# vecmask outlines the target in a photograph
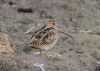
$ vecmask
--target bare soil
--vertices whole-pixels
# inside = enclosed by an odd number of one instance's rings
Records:
[[[38,65],[43,64],[44,64],[44,67],[45,71],[100,71],[99,65],[97,63],[99,62],[100,58],[100,20],[99,22],[100,16],[100,1],[98,0],[0,0],[0,32],[2,32],[8,35],[13,45],[13,49],[15,50],[15,53],[5,54],[0,54],[0,71],[42,71],[42,69],[38,69],[40,68],[34,65],[34,64],[38,63]],[[28,48],[30,47],[26,45],[26,44],[32,35],[33,32],[43,26],[47,21],[47,19],[54,19],[59,24],[59,28],[66,32],[67,32],[70,34],[75,38],[73,39],[69,38],[64,35],[60,35],[60,36],[59,40],[55,46],[56,47],[47,51],[51,54],[56,54],[57,56],[53,58],[49,58],[45,56],[38,55],[34,55],[34,53],[39,51],[40,50]],[[32,27],[33,27],[35,28],[31,33],[27,34],[25,34],[25,32]]]

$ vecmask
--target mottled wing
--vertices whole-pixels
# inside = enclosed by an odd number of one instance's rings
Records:
[[[44,35],[42,39],[42,43],[40,44],[44,45],[48,45],[51,44],[55,41],[56,37],[56,32],[54,30],[50,30],[49,32]]]
[[[35,36],[39,34],[41,32],[47,27],[45,26],[43,26],[43,27],[35,31],[31,38],[31,39]]]
[[[51,44],[55,39],[53,38],[55,38],[55,34],[56,34],[53,29],[54,28],[46,28],[44,29],[37,34],[35,35],[34,36],[35,39],[32,38],[32,39],[31,43],[33,47],[39,47],[45,45]]]
[[[39,37],[39,33],[43,31],[46,27],[47,26],[44,26],[38,30],[35,31],[30,40],[28,43],[28,44],[32,44],[34,40],[35,41],[38,40],[40,36]],[[36,38],[36,36],[37,36],[37,37]]]

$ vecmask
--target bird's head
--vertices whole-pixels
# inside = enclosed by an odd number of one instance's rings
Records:
[[[50,27],[51,27],[56,30],[58,29],[58,25],[57,24],[54,20],[50,20],[49,22],[48,20],[47,26]]]
[[[48,21],[48,22],[47,26],[50,27],[51,27],[59,33],[65,34],[66,35],[72,38],[72,39],[74,38],[70,35],[64,32],[58,28],[58,24],[53,20],[52,20]]]

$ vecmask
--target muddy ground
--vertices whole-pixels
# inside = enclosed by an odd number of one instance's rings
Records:
[[[0,0],[0,32],[2,32],[9,35],[9,37],[13,45],[13,50],[14,48],[15,53],[5,54],[0,54],[0,71],[44,71],[35,65],[33,64],[41,65],[42,63],[44,70],[45,71],[100,71],[99,66],[97,63],[99,63],[100,57],[100,11],[100,1],[98,0]],[[33,32],[37,29],[38,29],[47,22],[48,19],[53,19],[59,24],[59,28],[67,32],[73,36],[75,38],[73,39],[69,38],[64,35],[60,35],[60,36],[59,40],[55,46],[56,47],[47,51],[52,55],[56,55],[55,57],[47,58],[49,57],[33,54],[36,52],[38,52],[38,50],[29,48],[28,47],[26,44],[27,42],[30,38]],[[31,33],[25,34],[26,31],[32,27],[34,27],[34,29]],[[97,68],[98,66],[98,70]]]

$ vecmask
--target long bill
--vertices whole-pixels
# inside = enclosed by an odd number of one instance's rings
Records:
[[[61,30],[58,30],[58,32],[66,35],[73,39],[74,39],[72,36],[66,33]]]

